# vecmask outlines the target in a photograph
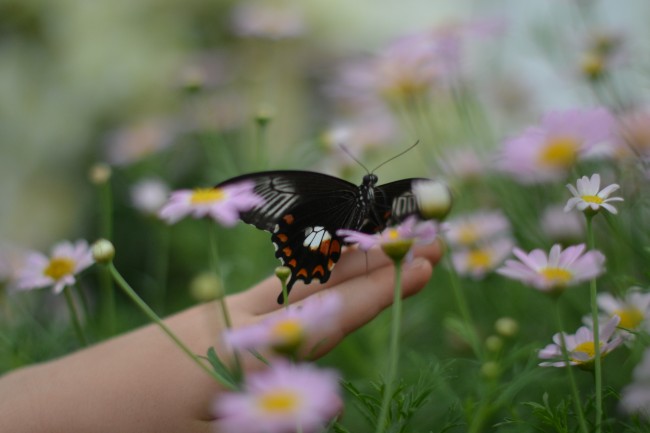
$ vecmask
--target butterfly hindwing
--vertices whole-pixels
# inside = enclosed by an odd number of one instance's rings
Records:
[[[308,226],[297,230],[291,226],[296,223],[293,215],[289,214],[280,221],[272,235],[272,241],[276,249],[275,256],[282,261],[283,265],[289,268],[291,272],[291,277],[287,283],[287,288],[289,292],[296,281],[301,280],[308,284],[315,278],[324,284],[329,278],[332,270],[341,255],[342,239],[335,234],[331,232],[323,226]],[[279,295],[278,302],[282,303],[282,295]]]

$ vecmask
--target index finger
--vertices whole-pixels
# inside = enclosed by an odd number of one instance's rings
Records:
[[[330,288],[360,276],[365,276],[377,269],[392,264],[391,260],[378,248],[372,249],[366,253],[355,248],[349,248],[343,252],[341,259],[333,271],[330,279],[324,285],[316,282],[307,285],[300,281],[295,284],[291,293],[290,302],[297,302],[319,291]],[[281,290],[281,284],[277,277],[271,276],[249,290],[231,296],[230,303],[234,307],[254,315],[266,314],[282,307],[277,303],[277,297]],[[442,254],[441,243],[437,242],[429,245],[414,247],[413,252],[414,258],[423,257],[433,265],[438,262]]]

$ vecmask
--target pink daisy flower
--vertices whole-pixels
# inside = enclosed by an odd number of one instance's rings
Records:
[[[209,217],[226,226],[232,226],[238,221],[240,212],[248,211],[256,206],[263,204],[263,199],[253,192],[254,184],[250,182],[242,182],[218,188],[200,188],[192,190],[181,190],[173,192],[169,200],[159,212],[159,217],[171,224],[175,223],[187,215],[191,215],[196,218]]]
[[[76,281],[75,276],[90,266],[94,263],[90,248],[85,240],[80,240],[73,244],[67,241],[56,244],[52,249],[50,258],[39,252],[28,253],[23,266],[18,276],[16,283],[17,290],[30,290],[49,286],[53,286],[53,292],[58,294],[67,286],[73,285]]]
[[[433,243],[440,233],[440,226],[432,221],[419,221],[414,217],[410,217],[395,227],[390,227],[377,234],[369,234],[347,229],[341,229],[337,231],[337,235],[342,236],[346,243],[357,243],[361,249],[366,251],[376,246],[380,246],[397,242],[407,242],[421,244]]]
[[[167,119],[159,118],[153,118],[140,121],[115,131],[108,136],[106,142],[106,156],[109,163],[114,165],[123,166],[131,164],[169,148],[173,143],[173,139],[176,132],[176,126]]]
[[[594,334],[592,330],[585,326],[579,328],[574,335],[563,334],[570,365],[575,365],[586,369],[590,368],[595,358]],[[605,356],[620,345],[623,341],[621,337],[616,336],[612,338],[620,321],[619,316],[613,316],[602,328],[599,333],[601,358]],[[555,361],[546,361],[539,364],[541,366],[565,367],[567,363],[563,360],[561,336],[558,333],[553,336],[554,343],[548,345],[539,352],[539,358]]]
[[[482,279],[490,272],[503,263],[504,260],[509,256],[514,244],[511,238],[507,237],[502,237],[490,241],[484,242],[471,248],[461,249],[452,253],[452,262],[457,273],[462,276],[468,276],[478,280]]]
[[[299,37],[306,31],[306,26],[304,14],[301,10],[294,5],[277,2],[273,3],[262,1],[248,1],[237,3],[232,14],[232,25],[235,33],[239,36],[265,38],[275,40]]]
[[[519,181],[523,183],[535,183],[556,181],[564,179],[577,160],[584,157],[597,146],[612,139],[615,126],[615,119],[605,108],[597,108],[586,110],[572,110],[557,112],[552,112],[544,116],[539,126],[527,128],[521,135],[504,142],[500,160],[497,164],[501,170],[512,175]]]
[[[577,188],[570,184],[566,185],[574,197],[569,199],[564,209],[566,213],[575,207],[581,211],[597,212],[601,207],[613,214],[618,214],[617,209],[609,203],[617,201],[623,201],[622,197],[609,197],[609,195],[620,188],[618,184],[612,184],[600,190],[600,174],[593,174],[591,178],[584,176],[577,181]]]
[[[603,273],[605,258],[603,254],[596,250],[585,252],[586,246],[582,244],[569,247],[563,250],[560,245],[556,244],[551,249],[548,255],[539,248],[527,253],[518,248],[513,248],[513,253],[520,260],[507,260],[504,266],[498,269],[497,273],[513,279],[519,280],[544,292],[551,292],[560,291],[569,286],[578,284],[596,277]]]
[[[565,244],[569,244],[574,243],[584,238],[585,228],[585,222],[583,216],[578,213],[565,213],[564,206],[558,205],[553,205],[545,209],[540,219],[540,224],[543,234],[549,239],[553,241]]]
[[[463,247],[471,247],[478,243],[499,237],[505,236],[509,236],[511,228],[510,222],[501,211],[495,210],[493,211],[484,210],[476,212],[458,216],[448,221],[448,229],[445,234],[446,238],[452,246]]]
[[[300,431],[307,433],[320,431],[329,420],[336,416],[340,409],[338,374],[330,370],[321,370],[312,365],[302,364],[276,363],[267,370],[247,376],[243,391],[226,393],[220,395],[214,406],[214,411],[219,431],[243,433],[285,433]]]
[[[262,350],[266,348],[271,348],[281,353],[294,353],[309,337],[317,334],[324,335],[328,330],[337,325],[337,318],[342,306],[340,296],[334,293],[321,296],[309,298],[301,304],[295,304],[274,314],[266,320],[257,323],[250,326],[226,330],[224,334],[224,340],[229,347],[236,350]]]

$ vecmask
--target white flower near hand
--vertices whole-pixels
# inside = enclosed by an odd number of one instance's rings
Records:
[[[17,279],[16,285],[18,290],[30,290],[43,287],[52,286],[54,293],[61,293],[65,287],[74,285],[76,281],[75,276],[90,266],[94,263],[90,248],[85,240],[80,240],[73,244],[67,241],[62,242],[54,246],[50,258],[39,252],[32,252],[27,255],[24,265]]]

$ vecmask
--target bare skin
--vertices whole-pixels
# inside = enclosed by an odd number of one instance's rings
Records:
[[[224,390],[183,353],[155,325],[149,325],[59,359],[13,371],[0,378],[0,430],[15,433],[138,432],[215,432],[214,420],[210,408],[217,394]],[[338,326],[328,331],[328,335],[315,336],[321,343],[315,357],[321,356],[333,348],[347,335],[371,320],[392,303],[394,270],[390,261],[379,251],[370,251],[367,272],[365,253],[351,249],[344,253],[330,280],[324,285],[313,284],[308,286],[297,283],[290,297],[292,303],[299,303],[308,297],[335,290],[343,297],[343,307]],[[228,355],[218,342],[223,326],[218,318],[218,306],[211,303],[193,307],[165,319],[168,325],[196,354],[204,354],[213,345],[221,356]],[[281,286],[275,277],[270,277],[246,291],[226,297],[234,327],[254,323],[276,313],[282,308],[275,302]],[[403,291],[405,297],[415,294],[424,287],[441,255],[440,245],[434,244],[416,249],[415,259],[404,266]],[[251,357],[244,359],[245,370],[262,368],[260,362]]]

